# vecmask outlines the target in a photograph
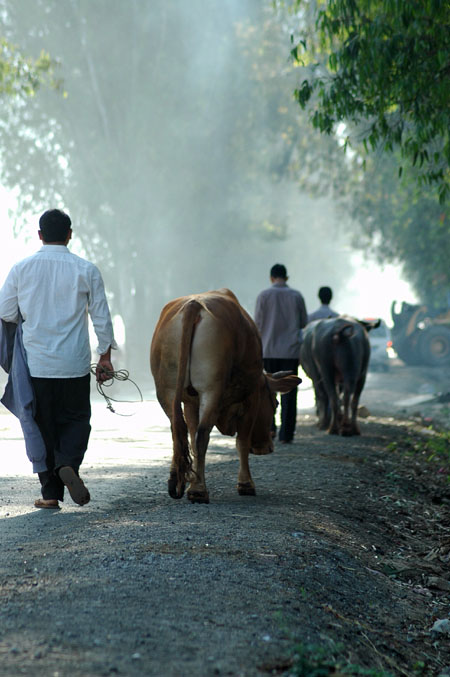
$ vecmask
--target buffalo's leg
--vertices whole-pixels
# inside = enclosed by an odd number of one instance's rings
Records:
[[[324,387],[327,394],[329,403],[331,416],[328,431],[329,434],[339,434],[340,424],[340,401],[335,382],[332,379],[324,378]]]
[[[353,430],[353,426],[350,420],[349,414],[351,393],[353,391],[349,383],[344,384],[343,405],[343,417],[340,426],[340,432],[342,436],[350,436],[354,434]]]
[[[329,427],[330,423],[330,409],[328,396],[322,384],[318,383],[314,388],[315,391],[316,409],[318,417],[318,426],[320,430],[325,430]]]
[[[329,399],[325,388],[323,382],[321,374],[316,364],[313,361],[309,366],[309,372],[308,374],[313,383],[315,397],[316,411],[318,418],[318,428],[324,430],[328,428],[330,421],[330,414]]]
[[[361,434],[359,426],[357,420],[357,413],[359,402],[360,396],[364,386],[365,382],[365,373],[358,381],[356,385],[351,404],[351,419],[352,435],[359,435]]]

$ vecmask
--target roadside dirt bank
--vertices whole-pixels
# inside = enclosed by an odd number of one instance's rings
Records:
[[[233,440],[214,434],[208,451],[207,474],[211,504],[193,506],[185,499],[174,501],[166,493],[171,438],[155,402],[143,404],[140,415],[128,419],[104,418],[96,405],[90,450],[84,466],[84,477],[93,497],[90,504],[80,509],[68,500],[60,512],[33,510],[32,501],[37,496],[36,481],[24,464],[15,463],[0,476],[0,675],[71,677],[104,675],[237,676],[336,674],[354,674],[348,664],[372,670],[371,675],[450,675],[450,636],[432,630],[436,621],[450,618],[450,536],[448,467],[411,447],[426,438],[414,422],[373,416],[362,420],[362,437],[330,437],[316,428],[313,414],[301,414],[294,444],[276,446],[274,455],[250,459],[258,496],[241,498],[236,491],[237,459]],[[7,415],[0,416],[0,453],[3,461],[23,444]],[[323,672],[312,672],[321,664]]]

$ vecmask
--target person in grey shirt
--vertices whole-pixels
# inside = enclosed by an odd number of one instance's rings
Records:
[[[271,287],[264,290],[257,297],[255,313],[255,322],[261,335],[263,350],[263,357],[264,369],[270,373],[287,370],[298,374],[299,357],[302,335],[302,328],[307,324],[307,313],[305,303],[301,293],[287,285],[288,278],[286,268],[283,264],[275,264],[271,269],[270,273]],[[297,387],[288,393],[281,396],[281,425],[279,433],[279,440],[284,443],[290,443],[294,437],[297,411]],[[275,419],[272,424],[272,435],[276,435]]]
[[[326,319],[339,316],[339,314],[330,308],[329,304],[330,304],[332,297],[332,292],[331,288],[327,286],[324,286],[319,289],[318,296],[321,302],[320,307],[316,310],[308,315],[308,323],[317,320],[322,319]]]

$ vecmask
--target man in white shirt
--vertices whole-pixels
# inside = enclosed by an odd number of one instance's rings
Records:
[[[324,286],[319,289],[318,296],[321,302],[321,304],[319,308],[308,315],[308,323],[317,320],[322,319],[326,319],[338,316],[338,313],[331,309],[329,305],[331,301],[332,297],[332,291],[330,287]]]
[[[90,500],[90,494],[78,473],[87,448],[90,431],[90,371],[91,355],[88,330],[88,313],[91,317],[97,337],[99,358],[96,369],[96,380],[102,382],[109,378],[107,372],[112,372],[111,348],[116,348],[111,319],[100,272],[95,265],[71,253],[66,247],[72,235],[70,216],[59,210],[53,209],[45,212],[39,219],[39,237],[43,244],[38,252],[14,265],[0,291],[0,318],[7,322],[17,323],[23,317],[23,343],[35,395],[36,412],[35,419],[45,444],[47,470],[38,473],[41,485],[42,498],[35,501],[35,507],[58,509],[66,486],[74,502],[82,506]]]

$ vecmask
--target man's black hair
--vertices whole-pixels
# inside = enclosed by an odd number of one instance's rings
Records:
[[[287,279],[287,272],[286,267],[282,264],[277,264],[273,265],[270,272],[270,276],[273,278],[280,278]]]
[[[332,291],[330,287],[326,286],[320,288],[318,294],[319,298],[322,303],[322,304],[327,305],[329,304],[332,298]]]
[[[65,242],[69,233],[71,226],[71,218],[65,213],[58,209],[52,209],[44,212],[39,219],[39,226],[44,242],[48,243],[53,242]]]

